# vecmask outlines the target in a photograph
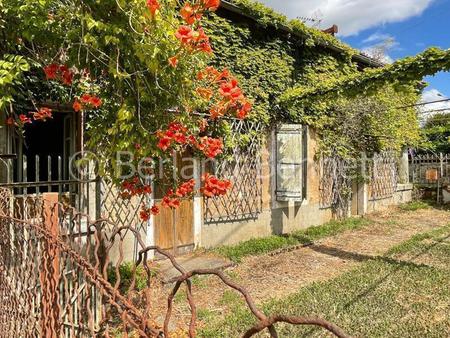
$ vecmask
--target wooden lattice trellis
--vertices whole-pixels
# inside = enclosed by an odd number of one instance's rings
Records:
[[[229,121],[231,125],[232,131],[230,138],[231,143],[235,145],[226,160],[216,163],[213,168],[214,174],[220,177],[229,179],[233,182],[233,186],[230,192],[225,196],[204,199],[204,219],[205,223],[229,222],[255,218],[262,212],[262,190],[261,167],[261,135],[263,128],[261,123],[243,120],[236,120],[234,119]],[[248,142],[242,143],[242,135],[248,136]]]
[[[371,199],[376,199],[392,197],[397,189],[398,177],[398,156],[393,152],[386,151],[379,154],[375,154],[369,166],[370,172],[370,177],[369,190]]]
[[[139,229],[146,224],[140,219],[139,214],[142,202],[144,201],[144,197],[135,197],[131,199],[125,199],[121,197],[121,192],[117,186],[112,183],[109,179],[105,178],[100,181],[101,187],[101,200],[100,204],[102,217],[112,218],[113,217],[117,220],[118,224],[125,225],[132,225],[138,229]]]
[[[320,204],[321,208],[332,208],[339,217],[344,216],[348,207],[349,201],[349,197],[351,193],[352,173],[349,169],[354,167],[353,161],[344,159],[338,156],[332,156],[330,157],[322,157],[319,162],[319,172],[320,182],[319,180]]]
[[[334,182],[333,177],[333,173],[335,168],[335,164],[333,158],[327,157],[322,157],[319,162],[319,175],[320,179],[319,184],[320,200],[320,204],[321,208],[328,208],[332,206],[333,198],[333,184]]]

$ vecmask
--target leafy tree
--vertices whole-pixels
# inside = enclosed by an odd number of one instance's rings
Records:
[[[428,118],[422,130],[425,138],[424,147],[426,150],[430,150],[436,153],[450,154],[450,113],[438,113]]]

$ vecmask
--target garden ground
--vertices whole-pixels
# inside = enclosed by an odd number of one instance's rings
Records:
[[[227,270],[228,275],[248,289],[258,304],[268,312],[295,315],[318,315],[336,323],[353,336],[386,337],[445,337],[450,336],[450,266],[450,212],[416,203],[372,215],[364,219],[353,219],[340,223],[336,222],[288,236],[253,240],[237,246],[220,248],[214,251],[237,262],[235,266]],[[240,296],[225,288],[215,277],[194,278],[194,294],[201,322],[200,337],[237,337],[254,322]],[[292,327],[281,325],[280,337],[317,336],[327,336],[324,332],[317,329]],[[181,292],[175,299],[176,318],[182,322],[188,319],[189,312],[185,304],[185,295]]]

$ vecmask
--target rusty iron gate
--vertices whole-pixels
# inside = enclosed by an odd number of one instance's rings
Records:
[[[146,247],[135,227],[123,227],[106,220],[92,221],[89,215],[80,213],[73,208],[58,202],[58,195],[54,193],[47,193],[35,198],[25,201],[10,194],[9,190],[1,189],[0,197],[0,337],[81,337],[116,336],[117,332],[125,333],[129,331],[144,337],[158,336],[160,332],[147,326],[148,317],[145,310],[138,310],[131,300],[120,293],[121,280],[120,267],[125,263],[124,250],[127,244],[126,237],[132,235],[139,243],[141,251]]]

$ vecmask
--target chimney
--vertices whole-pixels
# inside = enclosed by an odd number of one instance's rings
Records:
[[[333,25],[333,26],[327,29],[323,30],[323,32],[324,32],[331,35],[335,36],[338,32],[338,27],[337,25]]]

